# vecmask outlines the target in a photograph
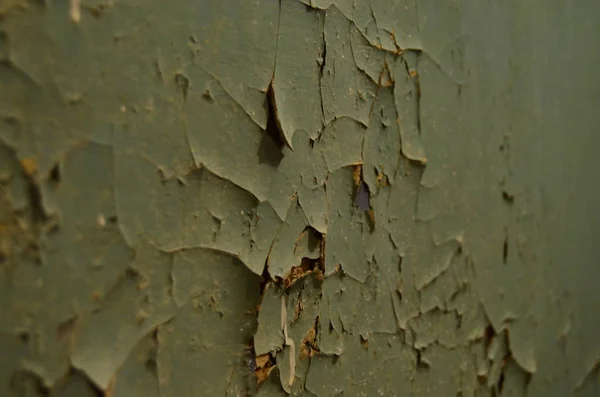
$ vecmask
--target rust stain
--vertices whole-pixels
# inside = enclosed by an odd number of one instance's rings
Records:
[[[275,365],[269,365],[269,366],[257,368],[254,373],[257,379],[257,384],[260,385],[268,378],[271,372],[275,367]]]
[[[20,163],[26,175],[30,177],[34,175],[37,171],[38,170],[38,166],[37,161],[35,157],[26,157],[22,159],[21,159]]]
[[[312,357],[315,353],[320,352],[316,343],[317,327],[319,317],[318,316],[314,324],[307,332],[307,333],[303,339],[300,347],[300,360]]]
[[[369,345],[369,343],[368,339],[366,339],[361,336],[360,341],[361,345],[366,349],[368,349]]]
[[[376,181],[377,182],[379,186],[388,186],[390,185],[389,181],[387,177],[383,171],[383,166],[381,166],[381,171],[378,170],[377,172]]]
[[[353,169],[353,179],[356,186],[359,186],[362,180],[362,164],[354,164],[356,165],[352,165]]]
[[[319,260],[315,261],[303,258],[301,265],[292,267],[290,272],[284,280],[284,285],[286,289],[291,287],[296,281],[312,273],[316,273],[319,277],[322,273]]]

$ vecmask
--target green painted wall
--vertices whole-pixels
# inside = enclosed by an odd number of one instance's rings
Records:
[[[0,396],[112,397],[255,396],[330,396],[591,397],[600,395],[600,131],[600,3],[595,1],[407,0],[171,0],[0,0]]]

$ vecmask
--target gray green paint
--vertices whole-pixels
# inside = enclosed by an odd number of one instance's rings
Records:
[[[81,20],[72,21],[68,1],[3,0],[0,9],[0,396],[285,396],[600,396],[600,264],[598,201],[600,189],[599,116],[600,8],[594,1],[539,1],[333,0],[81,1]],[[256,354],[271,354],[277,365],[260,387],[254,374]],[[370,193],[369,207],[355,205],[355,193],[364,181]],[[309,270],[300,278],[289,278],[293,266]]]

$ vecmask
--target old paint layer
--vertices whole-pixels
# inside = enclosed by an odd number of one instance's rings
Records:
[[[592,0],[565,3],[556,0],[527,2],[406,0],[357,0],[63,1],[6,0],[0,3],[0,347],[0,395],[5,396],[412,396],[600,396],[599,219],[596,209],[600,186],[599,134],[600,81],[597,77],[600,6]]]

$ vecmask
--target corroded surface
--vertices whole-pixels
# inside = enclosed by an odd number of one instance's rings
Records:
[[[598,199],[600,186],[599,133],[600,81],[597,76],[600,8],[594,3],[406,0],[98,1],[3,0],[0,7],[0,393],[7,396],[349,396],[600,396],[600,266]]]

